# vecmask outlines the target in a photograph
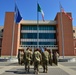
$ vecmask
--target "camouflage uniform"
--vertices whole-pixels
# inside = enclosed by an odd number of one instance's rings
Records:
[[[31,55],[31,60],[30,62],[31,66],[33,62],[32,57],[33,59],[33,53],[31,47],[30,49]]]
[[[32,58],[32,55],[30,49],[28,48],[24,53],[24,58],[25,70],[29,72],[30,66],[30,62]]]
[[[42,63],[43,67],[43,72],[46,72],[47,74],[48,69],[47,64],[48,66],[50,56],[48,51],[47,50],[46,48],[45,50],[42,54],[42,58],[43,64]]]
[[[58,61],[59,55],[56,51],[55,56],[56,54],[55,64],[58,65]]]
[[[52,67],[53,56],[52,52],[50,52],[50,56],[49,63]]]
[[[23,51],[19,51],[18,58],[19,64],[21,64],[21,66],[24,61],[23,59],[24,53]]]
[[[58,65],[58,60],[59,54],[57,52],[53,52],[53,61],[55,65]]]
[[[39,53],[39,49],[36,49],[33,55],[34,63],[34,70],[36,75],[36,73],[39,74],[39,66],[42,59],[42,56],[40,52]]]
[[[18,62],[20,65],[20,49],[18,52]]]

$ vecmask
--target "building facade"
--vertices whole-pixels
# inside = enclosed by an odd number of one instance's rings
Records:
[[[69,19],[66,15],[62,13],[62,21],[63,27],[61,24],[61,18],[60,13],[57,13],[57,14],[54,20],[52,22],[51,20],[47,21],[46,20],[44,21],[39,21],[37,25],[37,21],[33,20],[35,21],[31,20],[33,21],[29,20],[30,21],[26,20],[22,20],[17,26],[16,24],[14,25],[14,14],[13,12],[6,12],[4,25],[3,32],[2,42],[1,53],[2,56],[10,56],[11,54],[15,56],[18,54],[18,50],[21,49],[26,49],[27,47],[31,47],[33,51],[35,49],[33,48],[41,47],[39,48],[44,47],[45,47],[51,50],[51,51],[55,51],[59,52],[59,54],[61,57],[64,53],[64,56],[72,56],[76,55],[76,52],[74,48],[73,30],[72,25],[72,20]],[[14,30],[14,40],[13,37],[13,30]],[[69,13],[67,14],[71,16],[71,13]],[[13,25],[14,26],[16,26],[14,27],[15,29],[13,29]]]
[[[76,55],[76,27],[73,27],[73,32],[74,44],[74,52]]]

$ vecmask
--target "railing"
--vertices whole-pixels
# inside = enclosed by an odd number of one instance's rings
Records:
[[[39,39],[39,42],[43,41],[41,42],[47,42],[47,41],[51,42],[55,42],[57,40],[55,39]],[[25,42],[31,41],[36,42],[38,40],[36,39],[21,39],[21,43],[22,42],[26,41]]]
[[[58,49],[58,45],[39,45],[39,47],[45,47],[53,49]],[[35,48],[38,46],[36,45],[20,45],[20,49],[21,48],[31,47],[32,49],[32,47]]]
[[[56,33],[56,30],[39,30],[39,33]],[[37,30],[21,30],[21,33],[37,33]]]

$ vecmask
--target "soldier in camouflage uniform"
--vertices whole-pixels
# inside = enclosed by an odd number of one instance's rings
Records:
[[[33,63],[33,59],[32,61],[33,57],[33,53],[31,47],[30,50],[31,54],[31,58],[30,65],[34,64]]]
[[[30,66],[30,62],[32,58],[32,54],[29,48],[28,47],[24,53],[24,58],[25,70],[29,72]]]
[[[52,66],[53,59],[53,55],[51,51],[50,51],[49,55],[50,54],[49,64]]]
[[[53,63],[56,65],[58,65],[58,60],[59,54],[57,52],[53,52]]]
[[[43,51],[42,56],[43,65],[42,63],[43,67],[43,72],[46,72],[46,74],[48,70],[48,66],[46,65],[48,65],[50,56],[49,53],[45,47],[44,53]]]
[[[20,49],[18,52],[18,64],[20,64]]]
[[[59,55],[56,51],[55,53],[55,64],[58,65],[58,61]]]
[[[41,54],[39,51],[39,49],[36,49],[33,55],[34,64],[34,68],[35,74],[39,74],[39,66],[42,59],[42,55]]]
[[[20,50],[18,54],[18,61],[20,65],[21,63],[21,66],[24,61],[23,56],[24,58],[24,54],[23,50]]]

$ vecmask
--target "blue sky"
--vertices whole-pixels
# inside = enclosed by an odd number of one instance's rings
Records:
[[[15,1],[16,1],[16,3],[20,12],[20,13],[22,16],[24,20],[37,20],[37,1],[38,1],[39,4],[44,12],[45,15],[44,16],[45,20],[54,20],[55,17],[57,12],[60,12],[59,3],[59,1],[60,1],[63,8],[64,8],[65,12],[71,12],[72,14],[73,21],[72,22],[73,26],[76,26],[76,7],[75,9],[76,5],[76,0],[4,0],[0,0],[0,26],[3,26],[4,24],[5,16],[5,12],[13,12],[14,11]],[[42,17],[40,13],[39,14],[39,20],[42,20]]]

